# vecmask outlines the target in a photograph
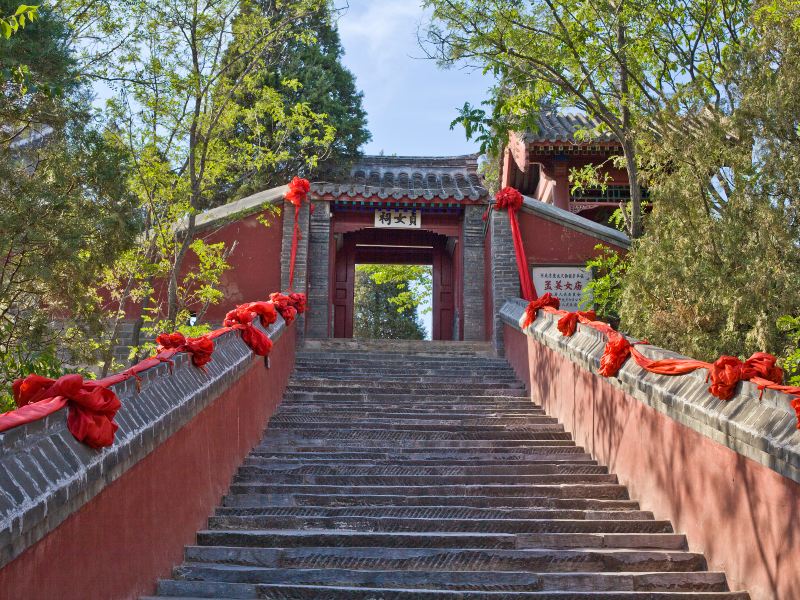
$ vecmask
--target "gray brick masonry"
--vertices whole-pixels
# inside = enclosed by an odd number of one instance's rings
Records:
[[[491,264],[491,282],[493,293],[493,301],[492,312],[494,321],[492,341],[496,352],[500,356],[504,355],[503,329],[500,312],[507,298],[513,298],[518,296],[520,292],[520,284],[508,213],[504,211],[493,210],[490,219],[492,249]]]
[[[231,332],[216,339],[214,356],[205,373],[192,365],[188,354],[176,355],[172,374],[167,363],[142,373],[141,389],[137,394],[135,381],[131,380],[112,387],[123,404],[115,419],[119,426],[113,446],[97,451],[77,442],[66,428],[66,410],[62,410],[40,421],[21,426],[0,434],[0,568],[46,535],[100,492],[107,485],[122,475],[194,417],[245,372],[255,360],[259,360],[241,340],[238,332]],[[281,317],[267,332],[273,340],[278,339],[285,328]]]
[[[735,396],[729,401],[722,401],[709,394],[705,370],[682,376],[665,376],[647,372],[632,360],[628,360],[617,377],[605,379],[612,385],[661,413],[744,456],[761,464],[800,484],[800,431],[796,427],[797,420],[787,395],[767,390],[759,401],[760,393],[754,384],[743,382]],[[557,317],[540,311],[537,320],[527,329],[526,334],[551,349],[563,355],[590,372],[597,373],[606,339],[599,332],[579,324],[577,333],[569,338],[563,337],[556,327]],[[504,303],[501,314],[502,321],[517,329],[526,306],[525,300],[515,298]],[[642,345],[641,349],[650,358],[682,358],[677,354],[654,346]]]
[[[464,323],[464,341],[476,341],[485,339],[484,294],[485,279],[484,250],[484,223],[482,219],[485,210],[485,206],[467,205],[464,209],[463,236],[463,301]]]
[[[293,292],[307,293],[307,270],[309,246],[309,203],[303,203],[299,213],[300,235],[296,256]],[[281,287],[284,292],[289,291],[289,272],[295,214],[295,207],[290,203],[285,201],[283,205],[283,222],[281,264]],[[298,315],[297,322],[297,329],[298,341],[303,340],[305,329],[305,315]]]
[[[331,215],[329,202],[321,201],[314,201],[314,212],[310,219],[310,228],[308,254],[308,294],[309,306],[313,309],[307,313],[307,335],[312,338],[328,337],[329,313],[330,308],[329,293],[330,230]]]

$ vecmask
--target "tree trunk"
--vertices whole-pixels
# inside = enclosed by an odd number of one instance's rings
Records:
[[[629,225],[629,236],[634,239],[641,237],[643,233],[642,220],[642,192],[639,180],[638,167],[636,163],[634,144],[629,141],[623,144],[623,148],[630,189],[631,215]]]

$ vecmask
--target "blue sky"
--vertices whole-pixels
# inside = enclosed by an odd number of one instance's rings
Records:
[[[345,53],[343,62],[355,75],[358,88],[364,92],[364,106],[368,115],[368,126],[374,138],[362,150],[368,154],[429,155],[455,155],[477,152],[477,144],[466,140],[462,128],[449,129],[449,125],[465,101],[478,106],[492,82],[478,71],[459,69],[441,69],[434,61],[425,59],[417,40],[418,29],[425,26],[428,17],[415,0],[349,0],[349,6],[340,17],[339,30]],[[421,315],[429,337],[432,325],[432,314]]]
[[[340,17],[339,29],[345,52],[344,63],[354,73],[358,88],[364,91],[364,104],[373,138],[363,149],[366,154],[431,155],[452,155],[476,152],[476,144],[466,141],[462,127],[449,131],[449,125],[456,115],[456,109],[467,101],[476,105],[484,98],[491,81],[479,72],[456,69],[443,70],[433,61],[425,59],[417,40],[417,30],[427,22],[427,15],[415,0],[348,0],[349,6]],[[345,0],[339,0],[340,7]]]

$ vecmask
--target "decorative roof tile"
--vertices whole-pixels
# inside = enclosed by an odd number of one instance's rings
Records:
[[[335,199],[359,196],[365,198],[390,199],[465,200],[479,201],[488,199],[488,191],[484,188],[480,177],[477,172],[478,164],[477,154],[448,157],[365,156],[354,164],[346,181],[338,183],[322,182],[312,183],[311,192],[317,196]]]
[[[579,130],[593,130],[600,124],[596,119],[579,114],[543,113],[538,116],[538,128],[536,132],[526,131],[521,136],[524,142],[529,143],[612,143],[617,142],[609,131],[594,135],[588,140],[575,141],[575,133]]]

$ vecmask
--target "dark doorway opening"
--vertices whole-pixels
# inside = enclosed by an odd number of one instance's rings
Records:
[[[458,329],[455,325],[455,263],[454,258],[455,242],[447,236],[423,230],[413,231],[388,231],[380,229],[365,229],[341,235],[341,244],[337,243],[332,292],[334,308],[334,337],[353,337],[354,327],[354,296],[357,264],[402,264],[431,265],[433,278],[432,297],[431,337],[435,340],[453,340]]]

